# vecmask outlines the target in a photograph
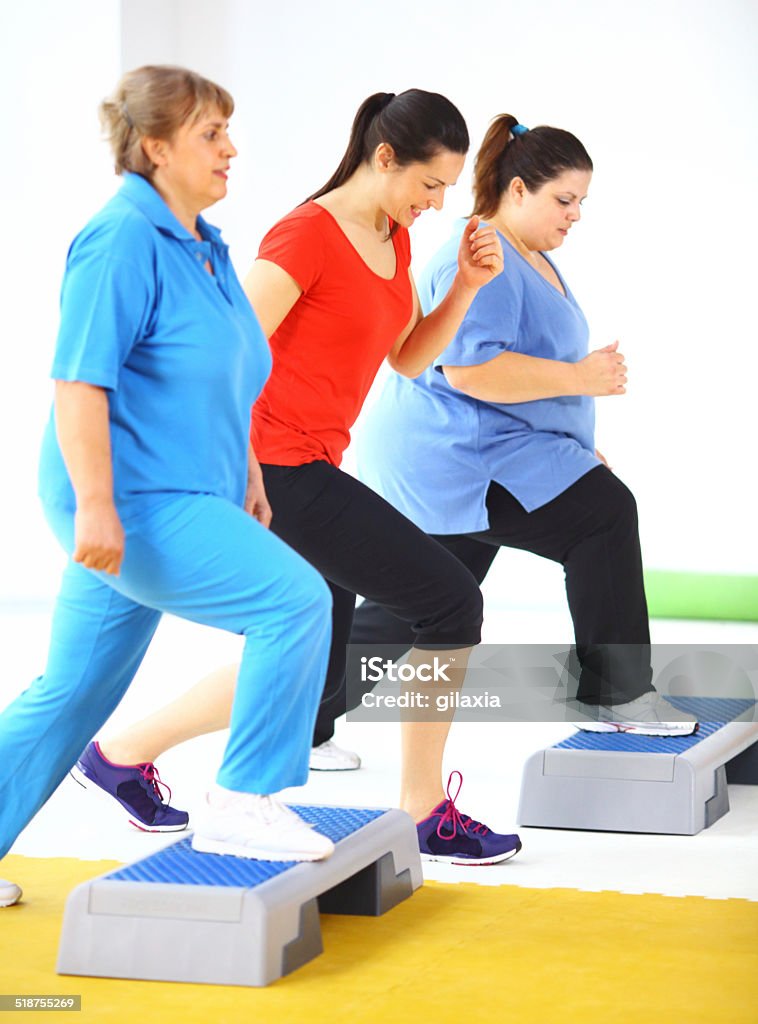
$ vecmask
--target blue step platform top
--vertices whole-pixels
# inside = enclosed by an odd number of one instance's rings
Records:
[[[194,852],[191,847],[191,839],[187,838],[136,862],[104,876],[103,880],[114,881],[222,886],[252,888],[297,866],[299,862],[251,860],[237,857]],[[388,812],[380,809],[309,806],[290,805],[295,812],[336,843]]]
[[[679,709],[697,716],[699,723],[698,731],[688,736],[666,737],[646,736],[612,732],[602,733],[579,731],[565,740],[553,745],[557,748],[568,749],[681,754],[709,737],[725,725],[756,705],[756,701],[743,699],[691,698],[666,697],[670,703]]]

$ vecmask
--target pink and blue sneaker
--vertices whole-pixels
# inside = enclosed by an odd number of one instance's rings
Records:
[[[116,800],[128,814],[129,823],[141,831],[158,832],[171,832],[186,830],[189,820],[188,813],[169,806],[171,791],[167,785],[161,782],[157,769],[151,761],[135,765],[122,765],[113,763],[104,757],[97,742],[90,742],[70,773],[76,782],[90,791],[98,789]],[[168,790],[168,800],[163,801],[162,788]]]
[[[447,785],[448,798],[440,802],[427,818],[417,824],[421,860],[440,861],[458,865],[490,865],[504,861],[518,853],[522,846],[519,836],[497,834],[480,822],[461,814],[454,803],[462,788],[462,774],[456,770],[450,774]],[[453,798],[450,791],[452,780],[456,774],[459,781],[458,788]]]

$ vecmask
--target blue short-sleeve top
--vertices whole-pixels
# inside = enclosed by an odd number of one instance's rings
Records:
[[[245,494],[251,409],[271,369],[269,346],[235,273],[219,231],[198,217],[199,240],[182,225],[147,178],[128,173],[119,191],[75,238],[68,255],[61,296],[61,317],[51,376],[58,380],[84,382],[104,389],[108,397],[115,500],[122,513],[146,495],[171,492],[210,493],[241,504]],[[39,480],[42,502],[73,510],[76,501],[57,440],[52,414],[43,441]]]
[[[450,386],[441,368],[446,365],[468,366],[486,363],[506,351],[575,363],[588,354],[588,329],[584,315],[560,274],[565,295],[548,282],[502,235],[505,271],[479,290],[456,336],[435,362],[415,380],[392,373],[359,431],[358,465],[361,478],[428,533],[445,534],[479,532],[489,528],[485,496],[492,480],[509,490],[528,512],[551,501],[599,463],[594,450],[594,402],[587,396],[569,396],[509,404],[480,401]],[[435,255],[419,280],[419,297],[426,313],[446,295],[457,271],[457,253],[464,222],[458,224],[452,238]]]

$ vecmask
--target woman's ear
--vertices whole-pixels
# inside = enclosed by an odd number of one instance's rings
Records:
[[[389,143],[383,142],[375,149],[374,158],[374,165],[376,169],[382,172],[386,172],[395,169],[397,166],[394,149]]]
[[[509,198],[515,203],[519,205],[523,202],[524,197],[527,190],[524,181],[519,176],[515,176],[508,185]]]
[[[141,139],[141,144],[143,151],[148,159],[155,167],[165,165],[167,156],[167,142],[164,140],[146,136]]]

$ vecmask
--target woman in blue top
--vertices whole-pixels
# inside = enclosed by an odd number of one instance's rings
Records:
[[[40,474],[41,494],[49,524],[70,556],[55,611],[46,671],[0,715],[0,857],[58,785],[130,685],[164,610],[247,637],[232,713],[231,735],[205,817],[192,838],[195,850],[270,859],[313,860],[330,855],[333,843],[267,794],[306,782],[312,732],[330,647],[329,591],[317,572],[267,529],[271,515],[248,437],[251,408],[271,369],[268,344],[230,263],[226,245],[199,212],[225,196],[229,165],[236,152],[227,132],[234,101],[224,89],[180,67],[146,67],[127,74],[101,112],[123,182],[120,190],[78,235],[69,251],[61,298],[61,320],[52,373],[56,381],[55,408],[44,441]],[[154,827],[170,831],[186,827],[188,816],[154,800],[159,779],[147,763],[133,784],[155,815]]]
[[[362,429],[359,462],[362,479],[456,555],[481,583],[501,546],[525,549],[563,564],[581,671],[578,699],[596,707],[584,728],[668,735],[693,732],[696,722],[667,703],[650,685],[649,631],[635,504],[632,494],[612,472],[594,446],[594,397],[625,393],[626,367],[617,342],[588,354],[588,325],[571,291],[546,253],[559,247],[578,218],[592,175],[592,161],[580,141],[568,132],[544,125],[529,131],[510,115],[499,115],[491,125],[476,159],[473,211],[498,229],[504,249],[505,271],[479,291],[451,345],[415,380],[392,375]],[[409,643],[406,627],[369,600],[358,609],[351,638],[352,643]],[[419,296],[426,311],[442,300],[453,278],[458,232],[435,256],[419,282]]]

